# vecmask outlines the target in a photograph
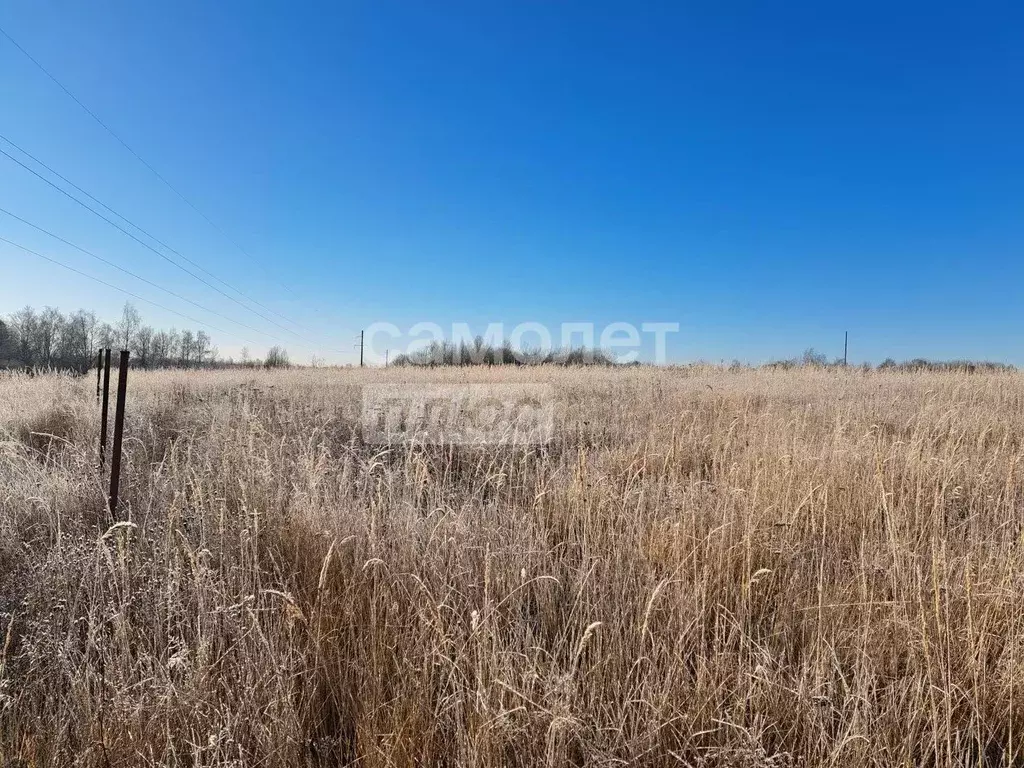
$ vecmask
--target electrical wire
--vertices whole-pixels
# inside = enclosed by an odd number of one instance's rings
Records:
[[[190,270],[159,251],[106,216],[82,201],[4,150],[0,147],[0,154],[6,157],[79,205],[92,213],[178,269],[235,303],[269,323],[301,339],[299,334],[258,312]],[[145,233],[145,231],[133,224],[138,229]],[[191,260],[186,259],[189,263],[194,264]]]
[[[175,298],[182,300],[204,311],[259,334],[284,343],[289,343],[278,337],[222,314],[127,269],[48,230],[0,206],[0,212],[83,253],[105,264],[170,295]]]
[[[206,269],[157,237],[136,224],[126,217],[59,172],[5,135],[0,134],[0,139],[48,171],[53,175],[138,231],[155,242],[162,247],[185,261],[203,273],[241,296],[253,304],[290,323],[311,333],[316,333],[293,320],[256,300],[210,272]]]
[[[64,263],[58,260],[40,253],[0,235],[0,241],[8,244],[23,251],[75,273],[79,275],[125,294],[139,301],[146,303],[213,330],[233,337],[249,344],[256,343],[212,325],[143,297],[128,290],[119,287]]]
[[[119,143],[160,181],[223,237],[252,262],[259,265],[272,278],[269,269],[260,261],[255,258],[198,208],[149,163],[143,158],[107,124],[23,47],[4,29],[0,26],[0,33],[25,56],[113,138]],[[285,285],[281,284],[293,297],[300,298]]]

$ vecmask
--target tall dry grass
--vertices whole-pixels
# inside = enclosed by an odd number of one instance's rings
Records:
[[[1024,514],[1024,378],[1013,374],[962,375],[812,371],[441,370],[131,373],[123,493],[130,519],[117,525],[106,517],[95,447],[99,415],[89,379],[7,377],[0,384],[0,766],[586,765],[799,766],[1020,765],[1024,759]],[[548,446],[510,450],[465,446],[363,446],[359,429],[360,385],[385,381],[545,381],[560,402],[555,438]]]

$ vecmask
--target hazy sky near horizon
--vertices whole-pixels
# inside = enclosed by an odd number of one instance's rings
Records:
[[[118,272],[0,213],[0,235],[236,335],[206,329],[225,355],[282,342],[300,362],[315,353],[337,362],[353,361],[357,330],[374,322],[468,324],[540,322],[556,331],[562,322],[679,322],[668,348],[671,360],[765,360],[792,356],[811,346],[836,357],[849,329],[852,361],[913,357],[994,359],[1023,364],[1024,203],[1024,6],[1008,2],[791,2],[373,1],[321,3],[104,0],[96,4],[12,0],[0,9],[0,25],[255,261],[248,258],[162,183],[0,35],[0,133],[212,273],[304,328],[291,335],[187,276],[0,155],[0,206],[259,332],[235,326]],[[91,309],[113,320],[126,297],[0,242],[0,315],[26,304]],[[202,327],[136,300],[145,319],[155,326]]]

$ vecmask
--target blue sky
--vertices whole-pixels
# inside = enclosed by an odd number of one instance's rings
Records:
[[[0,37],[0,132],[219,277],[299,324],[314,350],[184,275],[0,156],[0,205],[215,310],[284,339],[294,358],[351,361],[354,334],[370,323],[517,324],[680,322],[668,346],[672,360],[765,360],[796,355],[809,346],[841,356],[843,331],[850,329],[852,361],[919,356],[988,358],[1023,364],[1024,198],[1024,7],[1012,3],[627,2],[576,1],[283,3],[106,0],[90,4],[11,0],[0,12],[0,25],[260,264],[251,261],[180,200],[4,39]],[[126,297],[0,243],[0,314],[27,304],[93,308],[112,320]],[[239,334],[258,355],[274,341],[195,310],[0,215],[0,233],[117,285]],[[183,327],[186,320],[138,303],[152,325]],[[245,341],[210,331],[223,353],[235,353]]]

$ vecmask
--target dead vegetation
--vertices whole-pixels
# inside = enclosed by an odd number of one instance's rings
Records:
[[[131,373],[123,494],[131,515],[118,524],[104,516],[103,482],[95,466],[99,414],[90,380],[11,376],[0,379],[0,766],[636,765],[763,766],[1021,765],[1024,658],[1023,378],[1013,373],[601,369],[547,368]],[[360,385],[390,381],[544,381],[560,402],[554,439],[549,445],[489,450],[480,446],[374,446],[360,440]]]

